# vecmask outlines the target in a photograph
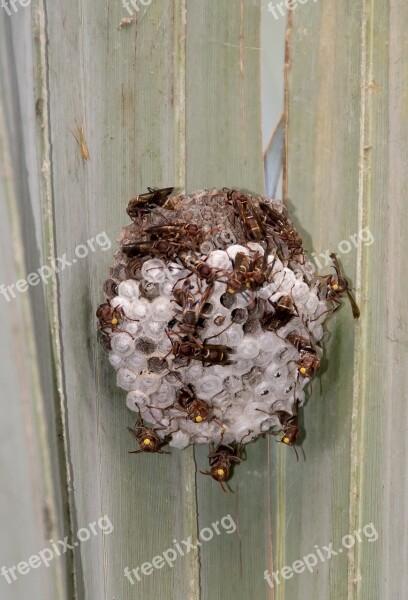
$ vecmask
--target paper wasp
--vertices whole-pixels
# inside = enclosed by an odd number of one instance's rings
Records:
[[[194,295],[191,293],[190,288],[189,281],[185,279],[182,288],[178,288],[173,291],[176,301],[182,306],[182,319],[180,324],[179,322],[179,329],[182,333],[191,335],[195,334],[197,328],[200,322],[203,318],[203,312],[208,301],[213,291],[213,285],[209,285],[202,295],[200,300],[196,302]]]
[[[172,347],[171,352],[176,358],[186,358],[189,364],[190,360],[197,360],[202,362],[203,366],[208,365],[226,365],[233,364],[228,355],[235,351],[231,348],[224,345],[207,344],[206,340],[202,343],[199,339],[192,336],[182,336],[174,332],[165,331],[170,340]],[[178,339],[175,339],[170,336],[177,336]]]
[[[160,189],[148,187],[148,193],[141,194],[130,200],[126,212],[133,221],[143,213],[148,213],[159,207],[169,210],[173,210],[174,207],[169,197],[174,189],[173,187],[163,188]]]
[[[249,290],[254,291],[261,287],[267,280],[271,267],[267,269],[267,260],[268,254],[266,250],[264,256],[258,256],[252,258],[240,252],[238,252],[233,263],[233,271],[229,274],[226,282],[227,286],[226,293],[233,294],[243,292]]]
[[[130,242],[122,245],[121,249],[124,254],[130,258],[138,256],[150,255],[168,258],[175,258],[182,249],[188,249],[188,242],[180,243],[172,241],[160,240],[154,241],[146,241]]]
[[[220,443],[208,456],[209,460],[210,472],[206,472],[200,471],[202,474],[211,476],[215,481],[219,482],[224,492],[226,492],[223,483],[229,480],[231,468],[234,464],[242,461],[242,445],[235,444],[233,445],[228,445]]]
[[[203,239],[204,233],[197,225],[189,223],[180,222],[175,224],[168,224],[148,227],[145,232],[149,234],[152,240],[164,239],[174,241],[179,241],[177,240],[188,238],[195,242],[199,243]]]
[[[301,238],[293,227],[285,214],[281,214],[268,204],[264,202],[260,202],[259,207],[264,217],[264,223],[272,229],[274,240],[279,248],[282,241],[287,247],[290,253],[290,258],[293,259],[301,258],[300,262],[303,262],[303,243]]]
[[[261,318],[261,325],[264,330],[269,331],[275,331],[288,323],[293,317],[298,316],[298,313],[294,302],[290,294],[282,295],[277,302],[272,302],[269,298],[268,302],[274,307],[274,312],[265,312]]]
[[[261,218],[258,213],[256,208],[250,196],[237,190],[225,190],[227,193],[227,199],[231,202],[238,213],[245,236],[248,241],[257,242],[264,241],[266,238],[266,232]]]
[[[330,257],[332,259],[334,268],[336,272],[336,275],[319,276],[325,281],[325,287],[324,294],[326,299],[330,300],[336,304],[336,308],[334,309],[332,315],[342,305],[341,296],[346,293],[350,302],[354,319],[358,319],[360,316],[360,310],[351,291],[347,280],[341,270],[336,254],[332,253],[331,252]]]
[[[129,454],[135,454],[143,452],[165,454],[171,454],[168,452],[162,451],[161,447],[167,442],[159,437],[156,432],[158,428],[152,428],[144,426],[142,418],[139,416],[134,428],[127,428],[139,444],[139,449],[134,451],[129,451]]]
[[[298,426],[298,417],[296,414],[294,415],[284,411],[278,411],[274,414],[257,408],[255,410],[266,414],[270,416],[274,416],[275,414],[278,416],[281,426],[281,430],[270,433],[273,435],[279,435],[279,433],[283,433],[283,436],[279,442],[289,446],[293,446],[298,462],[298,454],[295,445],[300,435],[300,430]]]
[[[123,319],[134,321],[134,319],[131,319],[125,315],[123,308],[119,306],[115,307],[112,307],[110,301],[103,303],[97,308],[96,315],[99,321],[99,327],[102,332],[105,333],[109,330],[112,331],[117,331],[120,324]]]
[[[296,363],[299,374],[303,377],[308,378],[312,377],[320,367],[320,360],[317,355],[316,350],[310,338],[303,337],[294,333],[290,333],[286,338],[298,351],[300,354],[300,358]]]

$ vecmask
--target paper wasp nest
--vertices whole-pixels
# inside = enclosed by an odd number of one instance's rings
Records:
[[[170,190],[152,190],[130,202],[128,212],[133,222],[122,230],[110,277],[103,286],[108,302],[99,308],[101,340],[117,373],[117,385],[127,391],[127,406],[150,425],[160,439],[177,448],[184,448],[190,444],[247,442],[272,429],[290,433],[285,424],[296,423],[297,410],[304,400],[304,387],[319,366],[320,348],[316,347],[323,335],[322,323],[330,314],[333,304],[313,273],[313,268],[304,253],[301,241],[280,202],[259,196],[250,196],[237,190],[203,190],[187,195],[170,196]]]

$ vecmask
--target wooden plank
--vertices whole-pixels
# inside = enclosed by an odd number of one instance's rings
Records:
[[[320,254],[328,250],[338,252],[346,273],[356,282],[356,266],[360,260],[361,244],[357,250],[348,236],[360,233],[364,217],[358,200],[361,183],[361,112],[362,108],[361,43],[363,18],[361,5],[347,1],[343,3],[309,3],[293,12],[290,35],[287,160],[288,204],[296,224],[303,235],[306,249]],[[316,550],[315,545],[321,546],[333,543],[334,549],[340,549],[342,536],[354,532],[356,505],[355,471],[358,443],[355,427],[360,415],[358,384],[353,389],[355,349],[359,347],[359,325],[354,325],[350,307],[346,304],[331,321],[328,327],[331,333],[319,379],[313,386],[313,392],[302,414],[304,431],[303,448],[306,458],[297,464],[289,453],[279,466],[277,497],[280,502],[276,525],[279,558],[275,566],[279,569]],[[349,591],[349,570],[354,550],[340,554],[317,565],[312,573],[296,575],[277,586],[276,598],[346,598]],[[324,273],[331,269],[320,255]]]
[[[188,4],[186,80],[187,98],[187,152],[186,176],[188,189],[230,186],[246,188],[255,192],[264,192],[260,102],[260,2],[209,1],[205,3],[190,0]],[[247,447],[247,460],[236,468],[231,484],[234,494],[224,494],[219,485],[209,478],[198,475],[197,484],[199,529],[208,527],[230,514],[238,530],[229,534],[220,526],[221,534],[201,547],[201,595],[202,599],[225,598],[271,597],[263,579],[263,571],[272,560],[270,521],[270,474],[268,454],[268,441],[262,440]],[[207,448],[196,448],[197,468],[204,471],[208,469]]]
[[[378,542],[357,546],[352,566],[350,597],[362,599],[377,597],[397,597],[407,586],[407,478],[405,473],[408,415],[406,403],[408,383],[406,364],[408,359],[406,306],[407,282],[407,259],[404,243],[408,212],[406,198],[408,179],[406,168],[408,152],[408,137],[406,127],[408,99],[408,46],[407,41],[408,9],[405,3],[398,1],[383,5],[372,1],[365,3],[364,41],[365,62],[364,71],[364,110],[365,130],[363,162],[364,186],[361,201],[361,210],[374,238],[374,243],[363,251],[361,259],[362,295],[366,309],[361,334],[361,354],[359,363],[360,417],[356,431],[358,457],[355,477],[357,521],[368,523],[373,522],[379,534]],[[358,581],[353,589],[352,580]]]
[[[407,102],[407,57],[406,31],[408,11],[401,3],[383,4],[367,1],[361,7],[351,3],[305,7],[293,15],[289,85],[288,196],[300,223],[311,236],[314,251],[335,250],[341,240],[347,240],[338,249],[347,273],[357,282],[362,313],[355,337],[348,307],[331,324],[332,336],[327,348],[328,366],[322,374],[323,395],[316,388],[304,412],[307,435],[304,445],[306,464],[294,465],[281,474],[281,496],[285,511],[281,528],[285,527],[284,553],[280,567],[314,551],[314,544],[334,543],[334,549],[340,548],[342,536],[366,527],[360,543],[355,533],[355,546],[319,566],[312,575],[299,575],[279,586],[278,597],[366,598],[398,596],[404,588],[407,549],[404,540],[407,486],[403,471],[407,416],[405,399],[407,386],[404,306],[406,261],[402,245],[407,212],[403,198],[407,188],[406,172],[407,136],[404,127]],[[334,57],[328,70],[326,57]],[[354,247],[353,234],[361,241]]]
[[[33,598],[66,598],[69,591],[67,568],[69,561],[67,556],[55,557],[48,569],[41,563],[24,574],[15,571],[16,566],[50,545],[50,538],[58,540],[66,524],[64,471],[60,463],[61,454],[55,428],[56,416],[49,335],[42,285],[27,288],[24,292],[17,291],[15,284],[37,270],[44,261],[38,246],[41,237],[37,188],[38,184],[36,156],[34,107],[32,79],[32,57],[30,45],[18,45],[17,40],[23,31],[30,40],[31,24],[30,12],[20,14],[11,22],[3,12],[0,16],[0,160],[2,167],[0,177],[1,244],[0,277],[2,288],[0,378],[4,401],[4,417],[1,424],[1,469],[3,481],[0,505],[1,525],[1,561],[5,568],[14,568],[1,581],[1,595],[4,599],[29,596]]]
[[[39,35],[46,38],[48,71],[40,83],[47,86],[51,148],[41,157],[50,164],[50,180],[52,185],[56,256],[72,257],[76,246],[104,232],[113,243],[127,220],[125,209],[128,198],[149,185],[183,184],[184,147],[183,112],[184,69],[183,62],[184,20],[183,3],[157,1],[137,12],[133,24],[117,29],[121,19],[126,16],[118,3],[109,2],[103,12],[97,3],[82,2],[64,7],[46,4],[47,21]],[[75,508],[74,528],[83,526],[107,514],[115,529],[111,535],[85,543],[76,555],[77,597],[102,598],[132,598],[136,595],[166,597],[197,597],[198,575],[198,557],[194,552],[177,561],[173,569],[167,567],[130,585],[123,569],[137,567],[173,545],[173,539],[185,539],[196,534],[196,520],[194,484],[195,472],[192,451],[173,452],[172,457],[154,456],[131,457],[126,453],[133,445],[124,427],[133,424],[133,418],[125,406],[125,394],[115,387],[114,373],[102,352],[95,344],[95,309],[102,299],[101,288],[115,251],[113,245],[110,251],[94,253],[58,275],[64,388],[68,414],[69,448],[72,465]],[[89,160],[84,163],[72,135],[76,121],[83,123],[89,150]],[[43,16],[46,10],[40,2],[37,8]]]

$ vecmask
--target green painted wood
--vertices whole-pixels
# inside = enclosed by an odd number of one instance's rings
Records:
[[[11,487],[14,497],[29,478],[27,497],[16,504],[16,514],[24,519],[28,535],[6,538],[12,552],[3,559],[7,565],[24,559],[23,542],[35,553],[45,545],[44,537],[62,538],[107,514],[114,526],[113,534],[91,538],[74,552],[74,573],[64,559],[22,581],[21,594],[44,598],[197,598],[354,599],[399,597],[406,586],[405,518],[407,493],[404,466],[406,427],[406,322],[404,310],[407,263],[402,251],[406,225],[407,87],[407,10],[400,0],[390,6],[366,0],[362,3],[306,3],[292,13],[288,80],[287,201],[309,251],[336,250],[343,239],[352,246],[349,252],[337,250],[347,275],[355,282],[363,318],[354,324],[348,304],[331,320],[325,361],[302,415],[304,457],[297,464],[293,452],[269,439],[248,445],[247,460],[237,467],[231,485],[234,493],[226,494],[211,480],[195,472],[207,467],[207,448],[172,452],[172,456],[127,456],[133,444],[125,429],[134,420],[124,403],[125,393],[116,388],[113,371],[95,341],[95,309],[102,299],[101,287],[114,254],[114,242],[125,219],[126,200],[148,185],[178,185],[190,191],[202,187],[233,185],[260,192],[264,187],[260,108],[260,4],[258,0],[185,0],[171,3],[157,0],[139,10],[131,24],[117,28],[126,11],[119,3],[97,4],[92,0],[64,6],[38,0],[33,5],[34,20],[15,21],[13,35],[1,36],[2,60],[0,138],[3,173],[1,186],[3,222],[11,223],[13,235],[2,236],[2,276],[13,280],[38,266],[48,255],[73,257],[75,247],[105,231],[113,245],[105,251],[98,249],[60,273],[24,304],[24,298],[2,313],[2,331],[13,348],[12,359],[3,352],[0,362],[7,395],[17,399],[10,413],[10,428],[1,435],[6,473],[14,454],[17,476]],[[279,569],[330,543],[339,549],[342,537],[373,521],[381,537],[374,544],[365,541],[316,567],[315,572],[299,574],[270,589],[263,578],[264,569]],[[137,567],[173,545],[229,515],[235,520],[237,532],[221,534],[167,567],[131,585],[124,576],[124,567]],[[84,162],[72,134],[76,121],[83,123],[91,158]],[[17,45],[19,26],[33,31],[33,54]],[[367,225],[375,242],[356,247],[350,238]],[[41,511],[45,499],[52,526],[44,527]],[[33,143],[35,119],[37,123],[37,148]],[[16,177],[27,167],[27,180]],[[30,210],[20,210],[30,196]],[[43,109],[34,114],[35,99]],[[24,238],[24,254],[18,251]]]
[[[295,221],[304,235],[305,249],[319,253],[337,250],[339,242],[358,232],[363,220],[359,203],[361,137],[360,124],[362,105],[361,59],[362,13],[361,6],[351,2],[337,3],[310,3],[293,14],[290,35],[287,156],[288,164],[288,203]],[[355,349],[358,345],[360,324],[354,325],[349,304],[345,304],[329,323],[330,339],[326,345],[325,356],[319,378],[313,385],[313,392],[302,414],[304,458],[297,463],[289,453],[285,458],[279,478],[278,492],[282,508],[277,514],[276,530],[280,547],[276,568],[281,568],[316,550],[315,546],[333,545],[336,550],[340,548],[343,535],[351,533],[355,511],[354,475],[356,444],[354,424],[358,416],[360,399],[353,392]],[[348,593],[348,565],[353,553],[343,552],[328,561],[318,563],[313,572],[295,575],[277,586],[277,599],[295,598],[344,599]],[[352,281],[356,282],[356,266],[361,255],[354,247],[348,254],[339,254],[345,270]],[[327,274],[331,270],[321,258],[324,268],[320,271]]]
[[[5,600],[26,597],[36,599],[67,598],[70,590],[69,584],[71,565],[67,555],[53,561],[48,569],[43,565],[23,575],[14,569],[50,545],[50,538],[57,540],[67,530],[66,485],[63,452],[57,436],[58,417],[44,289],[41,285],[19,292],[13,286],[44,263],[44,257],[41,251],[41,224],[39,203],[33,82],[32,56],[30,45],[19,45],[17,41],[22,32],[30,39],[32,23],[30,13],[26,11],[11,21],[3,12],[0,16],[0,220],[1,226],[0,281],[2,288],[0,318],[1,322],[0,377],[2,412],[0,443],[2,489],[0,501],[1,565],[14,570],[8,580],[3,576],[0,583],[0,594]]]
[[[381,597],[399,597],[407,587],[407,551],[406,525],[407,517],[406,436],[408,417],[406,402],[408,383],[406,366],[408,357],[406,296],[407,292],[407,259],[405,251],[405,226],[408,216],[407,204],[408,176],[406,167],[408,154],[408,138],[406,125],[408,112],[408,46],[407,42],[408,8],[405,3],[398,1],[385,5],[366,1],[364,29],[365,55],[365,134],[363,147],[364,167],[364,194],[361,199],[361,209],[376,242],[364,251],[361,258],[362,299],[367,311],[361,334],[361,357],[359,363],[359,386],[361,395],[360,422],[356,434],[359,451],[355,479],[356,491],[356,512],[360,521],[376,523],[380,538],[372,547],[360,546],[354,558],[352,578],[361,581],[356,587],[355,597],[364,600],[377,594]]]
[[[337,251],[347,274],[356,283],[362,314],[361,322],[354,324],[348,302],[329,324],[331,335],[326,347],[326,360],[320,376],[322,392],[317,381],[303,414],[305,430],[304,448],[306,460],[297,464],[287,456],[278,477],[277,499],[281,502],[275,527],[277,551],[276,568],[281,568],[331,542],[336,550],[342,546],[342,537],[372,522],[380,535],[377,542],[364,541],[317,566],[312,574],[297,574],[277,587],[277,598],[294,599],[307,597],[335,599],[401,597],[406,581],[406,552],[404,530],[406,503],[406,483],[404,463],[406,419],[406,353],[404,308],[406,259],[403,253],[405,207],[407,139],[404,124],[407,115],[406,32],[408,13],[403,3],[383,4],[367,1],[363,3],[309,3],[292,14],[288,100],[288,203],[305,234],[306,247],[316,252]],[[375,240],[355,247],[351,237],[366,226]]]
[[[187,13],[186,86],[187,91],[186,134],[186,170],[187,188],[235,186],[262,193],[264,187],[260,103],[260,3],[256,1],[245,2],[228,0],[203,2],[189,0]],[[247,460],[237,467],[230,485],[234,493],[224,494],[219,485],[207,477],[198,476],[197,483],[199,529],[208,527],[228,515],[232,516],[238,530],[232,534],[222,533],[202,546],[200,553],[201,563],[201,598],[206,599],[231,598],[242,599],[250,597],[269,598],[270,594],[263,579],[263,572],[272,562],[270,506],[270,468],[267,448],[270,441],[261,440],[247,447]],[[196,448],[197,468],[204,471],[208,468],[207,448]]]

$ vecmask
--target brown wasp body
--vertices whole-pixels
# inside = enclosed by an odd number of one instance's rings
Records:
[[[210,266],[207,262],[192,254],[188,254],[182,251],[178,256],[184,267],[200,277],[200,278],[205,280],[207,284],[213,283],[216,279],[217,274],[217,270]]]
[[[264,202],[260,202],[259,206],[264,216],[264,223],[272,229],[273,237],[279,249],[281,241],[287,246],[290,253],[290,259],[303,258],[303,243],[301,238],[293,227],[285,214],[281,214],[272,207]]]
[[[176,300],[182,307],[182,321],[179,325],[179,330],[183,333],[193,335],[195,334],[200,322],[203,318],[203,312],[208,300],[213,292],[213,285],[208,286],[199,301],[196,301],[194,296],[190,291],[189,281],[187,279],[183,284],[182,288],[178,288],[173,291]]]
[[[240,252],[237,254],[233,263],[233,271],[229,274],[226,282],[227,286],[226,292],[230,294],[240,293],[249,290],[254,291],[260,288],[267,280],[270,269],[267,269],[267,253],[266,250],[264,256],[259,256],[252,258]]]
[[[100,305],[96,311],[96,315],[99,321],[99,329],[106,334],[107,330],[113,331],[117,330],[118,327],[123,319],[127,318],[124,312],[122,307],[112,307],[109,301]]]
[[[350,302],[354,319],[358,319],[360,316],[360,310],[351,291],[347,280],[341,270],[336,254],[332,253],[331,252],[330,257],[332,259],[336,275],[330,275],[321,277],[325,282],[325,287],[324,294],[326,299],[330,300],[336,304],[336,308],[333,310],[333,314],[341,305],[341,296],[346,293]]]
[[[278,417],[281,423],[282,431],[284,435],[281,442],[290,446],[295,445],[300,434],[300,430],[298,426],[298,415],[291,415],[288,413],[281,411],[278,412]]]
[[[231,348],[224,345],[207,344],[206,341],[202,342],[198,339],[192,336],[181,336],[175,332],[171,334],[167,333],[172,345],[172,349],[171,351],[176,358],[186,358],[188,361],[193,360],[201,361],[204,367],[207,363],[210,365],[228,365],[233,363],[229,358],[229,354],[235,351]],[[172,334],[179,338],[178,340],[170,338]]]
[[[204,234],[203,232],[196,224],[182,223],[170,224],[149,227],[145,230],[150,236],[152,240],[163,239],[177,242],[178,241],[187,238],[197,243],[203,240]]]
[[[210,472],[201,472],[202,474],[209,475],[216,481],[220,483],[224,492],[226,491],[223,485],[223,483],[227,481],[230,475],[231,468],[234,463],[238,463],[242,461],[242,446],[237,444],[233,445],[228,445],[220,443],[208,456],[209,460]]]
[[[320,360],[317,355],[316,350],[310,338],[306,338],[290,332],[286,339],[297,349],[300,354],[300,359],[296,362],[298,371],[301,376],[306,378],[310,378],[316,373],[320,366]]]
[[[140,195],[130,200],[127,209],[127,213],[132,220],[139,217],[141,213],[148,213],[159,207],[169,210],[173,210],[173,206],[169,198],[174,189],[173,187],[158,189],[148,187],[148,192]]]
[[[134,454],[143,452],[165,454],[170,454],[160,449],[166,442],[157,435],[155,429],[144,426],[141,418],[139,418],[133,429],[129,427],[127,428],[140,445],[139,449],[134,451],[130,451],[129,454]]]
[[[281,426],[281,430],[277,431],[271,432],[272,435],[277,435],[282,432],[283,436],[280,442],[290,446],[294,447],[301,432],[298,426],[298,419],[297,415],[292,415],[284,411],[277,411],[277,415],[279,419]],[[263,410],[259,409],[254,409],[260,412],[262,412],[271,416],[275,416],[273,414]],[[296,448],[294,448],[296,455],[298,461],[298,454]]]
[[[131,258],[138,256],[149,255],[170,258],[175,258],[182,249],[186,249],[186,243],[177,243],[172,241],[160,240],[154,241],[146,241],[132,242],[122,245],[121,249],[124,254]]]
[[[260,217],[254,204],[249,196],[237,190],[228,190],[227,195],[228,199],[231,201],[239,216],[245,236],[248,241],[255,242],[265,241],[266,237],[266,231]]]
[[[178,391],[176,398],[181,408],[185,410],[189,419],[196,423],[200,423],[209,420],[210,409],[207,403],[203,400],[197,398],[192,385],[189,384]]]
[[[261,325],[264,330],[269,331],[275,331],[288,323],[293,317],[298,315],[297,309],[291,296],[289,295],[282,295],[277,302],[267,301],[274,307],[274,312],[264,312],[264,313],[261,319]]]

